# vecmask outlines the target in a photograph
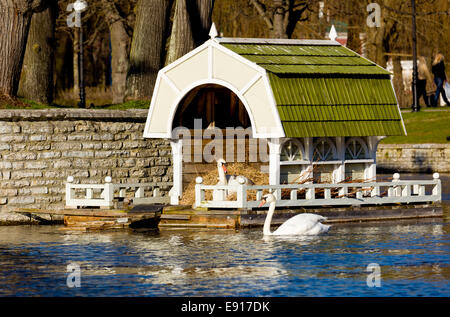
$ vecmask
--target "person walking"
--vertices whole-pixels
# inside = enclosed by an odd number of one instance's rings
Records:
[[[434,75],[434,81],[437,87],[436,92],[434,96],[433,102],[433,106],[437,106],[438,104],[439,98],[441,94],[447,106],[450,106],[450,104],[447,98],[444,88],[444,84],[447,80],[445,72],[444,57],[441,53],[438,53],[435,58],[432,67],[432,72]]]
[[[427,80],[432,81],[431,76],[431,75],[427,66],[425,57],[421,56],[419,58],[418,70],[417,91],[418,110],[420,110],[420,99],[422,96],[424,100],[427,107],[430,107],[430,104],[426,89],[427,85]]]

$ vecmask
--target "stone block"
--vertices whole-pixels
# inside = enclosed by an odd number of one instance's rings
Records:
[[[95,141],[113,141],[114,139],[114,135],[110,133],[102,132],[98,133],[97,133],[92,136],[92,140]]]
[[[46,187],[30,187],[30,191],[32,195],[47,194],[48,194],[48,188]]]
[[[63,152],[62,155],[64,157],[81,158],[93,158],[94,156],[94,152],[92,151],[66,151],[68,152]]]
[[[136,160],[132,158],[127,158],[129,159],[119,159],[118,162],[118,167],[135,167],[136,165]]]
[[[40,143],[36,144],[32,144],[28,146],[28,150],[31,151],[38,151],[49,150],[51,149],[51,145],[48,143]]]
[[[67,136],[67,140],[70,141],[88,141],[92,140],[92,135],[85,133],[81,134],[70,134]]]
[[[0,196],[16,196],[18,193],[18,189],[8,188],[6,189],[0,189]]]
[[[36,177],[42,177],[43,173],[39,171],[29,170],[22,170],[16,171],[16,170],[11,172],[11,178],[15,180],[20,179],[25,179],[23,178],[30,179]]]
[[[21,129],[21,127],[17,124],[13,122],[10,122],[0,121],[0,134],[7,134],[16,133],[20,133]]]
[[[61,169],[70,168],[72,165],[72,161],[68,160],[56,160],[54,161],[53,162],[53,167],[56,169]]]
[[[60,122],[62,121],[55,123],[54,128],[54,132],[55,134],[59,134],[70,133],[75,131],[75,127],[74,123],[68,121],[64,122]]]
[[[46,135],[38,134],[34,134],[29,136],[29,141],[34,141],[32,142],[39,141],[45,141],[47,140],[47,136]]]
[[[48,137],[52,142],[60,142],[67,141],[67,136],[62,134],[55,134]]]
[[[114,155],[113,151],[95,151],[95,158],[106,158],[110,157]]]
[[[0,161],[0,169],[11,169],[12,167],[12,163],[7,161]]]
[[[103,144],[100,142],[82,142],[81,145],[82,145],[82,149],[98,150],[103,148]]]
[[[13,152],[15,153],[10,153],[3,155],[3,159],[5,160],[12,161],[34,160],[37,158],[37,154],[33,152]]]
[[[27,169],[45,169],[49,167],[49,163],[48,163],[44,161],[32,161],[28,162],[25,162],[24,164],[24,168]]]
[[[9,198],[9,204],[26,205],[35,203],[35,198],[31,196],[15,196],[17,197],[13,197]]]
[[[140,142],[138,141],[124,141],[123,144],[123,148],[128,149],[132,149],[139,148],[140,146]]]
[[[93,160],[91,163],[91,168],[109,168],[109,169],[118,167],[117,166],[117,159],[111,158],[107,158],[109,159],[101,159]]]
[[[122,149],[123,145],[123,143],[121,142],[104,142],[102,148],[105,150],[118,150]]]
[[[54,142],[56,143],[52,143],[51,149],[54,150],[64,151],[75,150],[81,150],[82,146],[81,147],[81,143],[77,142]]]
[[[61,152],[50,151],[48,152],[42,152],[38,154],[38,159],[51,159],[60,158],[61,156]]]
[[[10,143],[13,142],[22,142],[26,141],[26,136],[20,134],[16,135],[10,135],[4,134],[6,135],[0,135],[0,142]]]
[[[48,121],[42,121],[40,122],[23,122],[22,125],[22,133],[29,134],[38,134],[36,133],[43,134],[53,134],[54,132],[54,127],[52,123]]]

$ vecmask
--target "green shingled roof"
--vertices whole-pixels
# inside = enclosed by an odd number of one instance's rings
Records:
[[[348,49],[329,41],[277,41],[263,40],[259,44],[256,39],[241,42],[235,39],[229,42],[223,41],[222,45],[265,69],[268,75],[286,137],[359,136],[381,136],[404,135],[404,128],[391,82],[389,72]]]

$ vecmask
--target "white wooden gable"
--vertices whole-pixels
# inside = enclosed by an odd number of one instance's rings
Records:
[[[210,39],[202,45],[159,71],[144,132],[144,138],[171,138],[173,128],[172,123],[180,102],[190,91],[199,86],[207,84],[215,84],[228,88],[239,97],[245,108],[251,121],[253,137],[258,138],[279,138],[285,136],[274,98],[266,72],[263,68],[251,62],[221,45],[214,39]]]

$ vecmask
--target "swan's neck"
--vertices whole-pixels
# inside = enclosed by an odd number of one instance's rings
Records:
[[[218,166],[219,182],[224,185],[226,185],[226,180],[225,173],[222,167],[220,166]]]
[[[270,203],[269,209],[264,223],[263,232],[264,235],[270,235],[272,234],[270,230],[271,223],[273,215],[275,208],[275,202],[271,202],[273,203]]]

